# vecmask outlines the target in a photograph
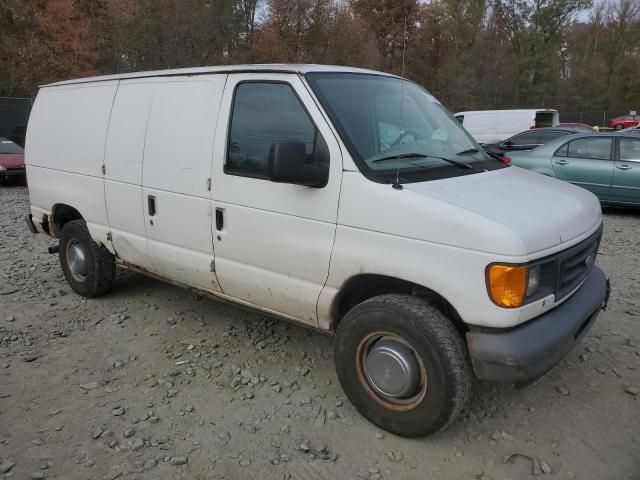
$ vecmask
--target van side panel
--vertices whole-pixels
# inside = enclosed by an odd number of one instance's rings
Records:
[[[107,139],[105,154],[105,196],[113,247],[119,258],[135,265],[149,269],[151,265],[147,251],[147,236],[143,208],[142,183],[142,169],[145,138],[148,119],[155,88],[155,84],[150,79],[121,81],[112,110]]]
[[[147,131],[144,167],[144,183],[146,187],[186,194],[209,199],[209,193],[206,180],[209,176],[216,121],[226,77],[225,75],[214,75],[206,78],[198,77],[191,79],[187,77],[158,82]]]
[[[146,134],[143,169],[143,199],[145,222],[148,235],[148,251],[154,270],[161,275],[187,284],[215,291],[221,290],[212,267],[213,261],[212,219],[208,181],[211,175],[213,148],[217,121],[226,75],[207,76],[164,78],[157,81]],[[155,212],[149,210],[150,201],[155,204]]]
[[[93,238],[98,242],[105,243],[108,226],[104,197],[102,171],[106,136],[110,113],[117,87],[117,81],[94,84],[47,87],[40,90],[30,117],[27,136],[26,160],[32,208],[36,220],[41,221],[43,213],[50,213],[55,204],[66,204],[78,210],[86,221]]]
[[[31,212],[37,225],[43,222],[44,215],[50,216],[55,205],[62,204],[75,208],[85,220],[93,238],[108,247],[107,236],[108,229],[103,190],[103,179],[99,177],[88,176],[60,170],[27,165],[27,174],[30,194]],[[56,232],[50,232],[56,237]]]
[[[496,135],[495,139],[501,141],[506,139],[518,133],[528,130],[533,126],[535,126],[535,110],[504,110],[499,113],[496,126]]]
[[[479,143],[483,143],[495,140],[496,136],[497,112],[466,112],[463,125]]]

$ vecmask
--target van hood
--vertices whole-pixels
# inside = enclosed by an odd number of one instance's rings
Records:
[[[591,232],[601,224],[602,217],[599,199],[589,191],[559,180],[513,166],[504,169],[441,180],[417,183],[403,184],[404,188],[418,194],[428,196],[472,212],[500,224],[518,234],[530,254],[554,247],[570,241]]]

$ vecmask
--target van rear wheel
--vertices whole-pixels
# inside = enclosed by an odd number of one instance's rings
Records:
[[[471,384],[471,376],[464,342],[452,323],[437,309],[425,301],[408,295],[389,294],[375,297],[356,306],[345,315],[337,329],[334,350],[334,359],[339,380],[347,396],[362,415],[381,428],[398,435],[410,437],[425,436],[445,429],[462,411],[467,401]]]
[[[108,292],[112,287],[115,277],[115,258],[105,247],[97,244],[91,237],[85,222],[81,220],[73,220],[65,224],[60,234],[59,247],[59,258],[66,280],[75,292],[87,298],[98,296]]]

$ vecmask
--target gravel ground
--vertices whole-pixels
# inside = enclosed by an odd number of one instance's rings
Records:
[[[23,219],[28,210],[28,193],[24,186],[0,186],[0,479],[48,478],[69,479],[489,479],[525,479],[537,476],[564,479],[640,479],[640,212],[607,211],[599,261],[612,280],[610,308],[602,314],[584,343],[542,379],[525,389],[477,382],[465,416],[444,433],[425,439],[409,440],[387,434],[361,418],[342,393],[332,366],[332,338],[129,272],[120,272],[115,290],[103,298],[87,300],[75,295],[65,283],[56,256],[45,253],[54,240],[29,234]]]

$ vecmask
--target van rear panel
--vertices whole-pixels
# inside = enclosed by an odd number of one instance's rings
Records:
[[[47,215],[51,215],[55,205],[67,205],[77,209],[87,223],[90,232],[94,240],[104,242],[107,232],[107,216],[103,193],[102,167],[104,159],[104,150],[111,109],[117,89],[117,80],[92,84],[45,87],[40,89],[29,119],[25,155],[29,185],[32,213],[36,222],[41,223]]]
[[[107,128],[118,82],[114,81],[80,86],[75,85],[56,87],[44,87],[39,92],[29,120],[25,159],[28,165],[48,168],[86,175],[101,177]]]

